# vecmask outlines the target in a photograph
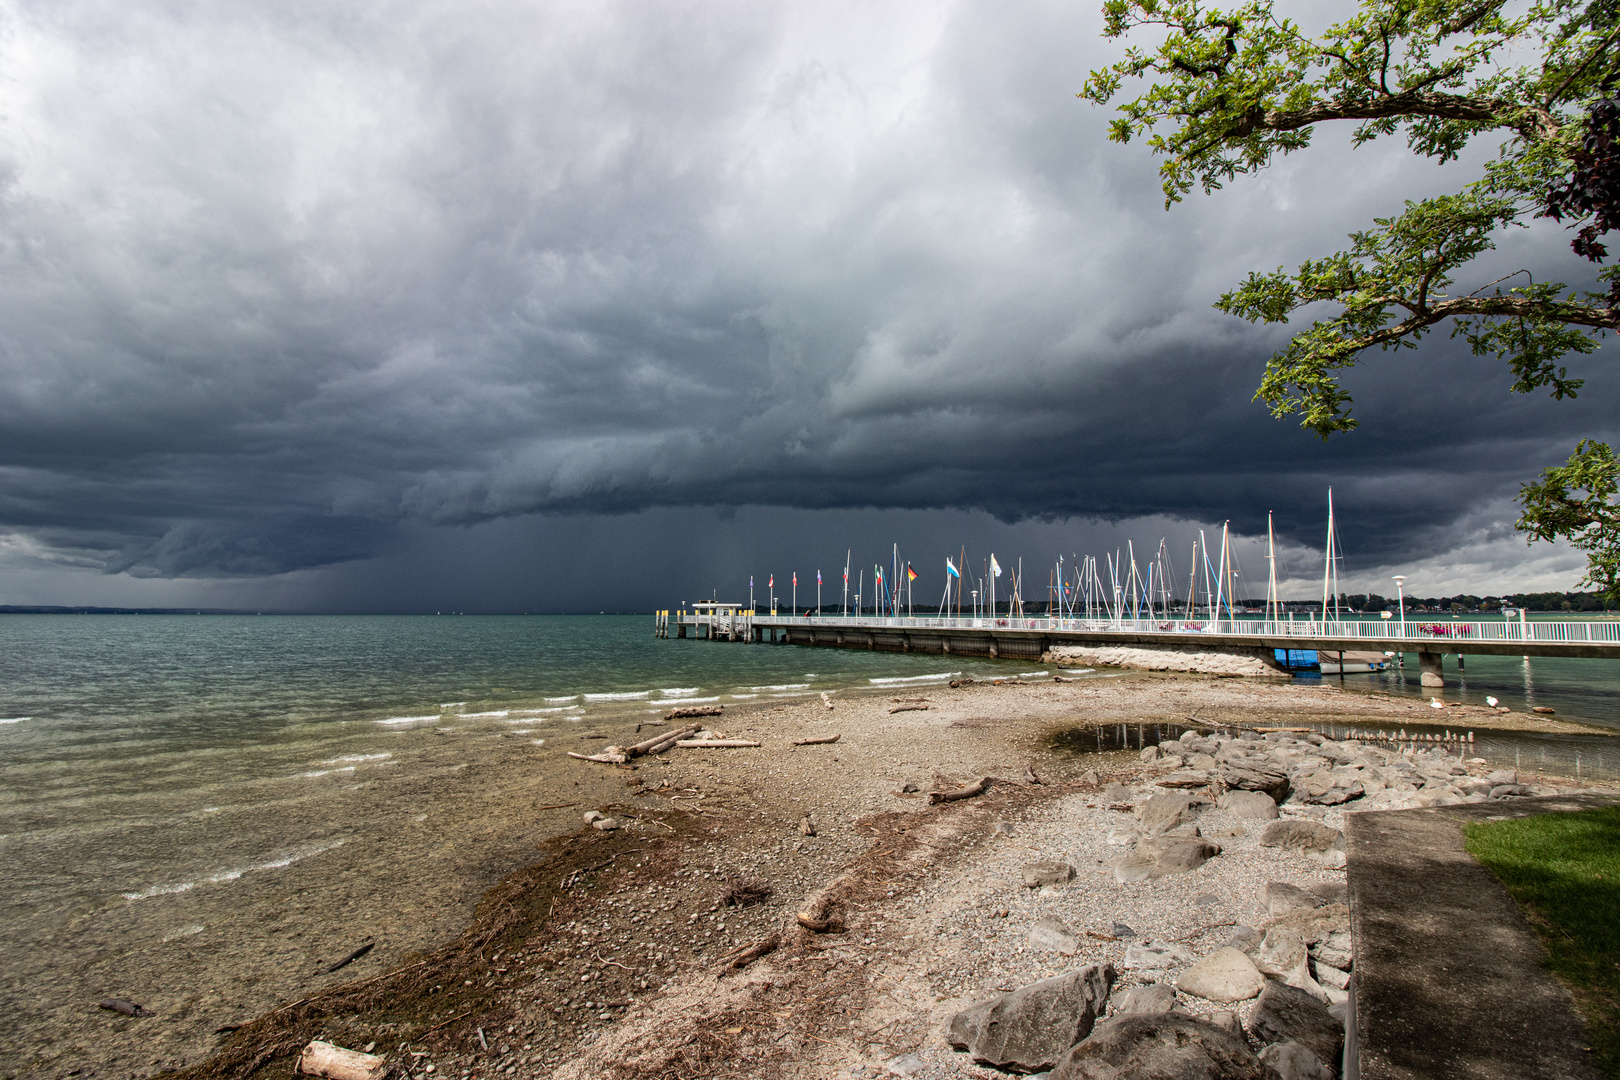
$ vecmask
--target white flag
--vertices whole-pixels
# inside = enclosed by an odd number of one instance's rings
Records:
[[[1001,576],[1002,571],[993,554],[992,553],[990,560],[990,567],[994,576]]]

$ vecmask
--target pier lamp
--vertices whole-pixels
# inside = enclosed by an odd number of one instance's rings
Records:
[[[1401,635],[1404,639],[1406,633],[1404,615],[1404,585],[1405,575],[1397,575],[1392,578],[1397,583],[1399,614],[1400,612]]]

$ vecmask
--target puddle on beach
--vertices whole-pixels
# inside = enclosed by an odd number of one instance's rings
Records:
[[[1138,751],[1145,747],[1178,740],[1185,731],[1198,729],[1190,726],[1165,723],[1124,723],[1060,729],[1049,736],[1047,746],[1055,751],[1076,754]]]

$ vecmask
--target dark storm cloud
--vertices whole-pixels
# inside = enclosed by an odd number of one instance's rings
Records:
[[[1338,135],[1263,175],[1165,213],[1147,151],[1104,141],[1105,115],[1073,100],[1086,71],[1113,56],[1088,5],[752,5],[396,4],[386,6],[21,4],[2,17],[0,109],[0,523],[27,539],[30,559],[153,577],[267,575],[393,553],[425,534],[529,515],[637,515],[650,508],[766,505],[807,510],[983,510],[1004,521],[1170,514],[1260,531],[1271,509],[1287,537],[1313,541],[1327,485],[1355,508],[1349,537],[1373,560],[1444,549],[1500,524],[1515,484],[1586,434],[1611,432],[1615,379],[1602,359],[1580,362],[1592,381],[1576,405],[1510,397],[1506,372],[1442,339],[1351,374],[1364,431],[1324,446],[1250,401],[1265,356],[1284,339],[1208,309],[1241,275],[1318,254],[1402,199],[1457,187],[1469,173],[1411,160],[1397,144],[1349,152]],[[1510,241],[1492,262],[1553,277],[1579,275],[1558,230],[1542,226]]]

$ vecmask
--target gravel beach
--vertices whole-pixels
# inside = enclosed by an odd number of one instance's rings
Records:
[[[408,1077],[666,1077],[1005,1076],[950,1048],[942,1035],[952,1015],[978,1000],[1088,964],[1113,964],[1116,1003],[1128,988],[1169,980],[1245,928],[1266,929],[1268,882],[1286,882],[1330,895],[1345,875],[1320,854],[1259,845],[1265,821],[1206,805],[1195,828],[1221,852],[1189,872],[1123,883],[1117,877],[1140,806],[1165,781],[1165,768],[1133,752],[1075,753],[1077,732],[1126,724],[1201,729],[1427,729],[1441,719],[1451,728],[1591,729],[1469,706],[1438,711],[1418,702],[1278,681],[1099,671],[1065,682],[1031,679],[796,701],[702,718],[716,735],[762,742],[758,748],[672,750],[621,766],[572,762],[595,790],[610,776],[623,793],[579,809],[612,818],[546,843],[544,859],[494,889],[463,937],[386,975],[321,992],[222,1035],[218,1053],[185,1075],[291,1075],[293,1055],[311,1037],[385,1055]],[[1336,827],[1353,804],[1282,807],[1282,816]],[[1068,864],[1073,879],[1030,888],[1024,875],[1033,863]],[[1191,1014],[1247,1009],[1181,994],[1177,1008]],[[928,793],[958,789],[993,777],[983,794],[934,804]],[[1168,967],[1140,967],[1146,945],[1174,958]],[[1571,780],[1520,775],[1519,783],[1573,788]],[[838,742],[796,746],[794,740],[837,734]],[[610,733],[620,746],[636,740],[630,730]]]

